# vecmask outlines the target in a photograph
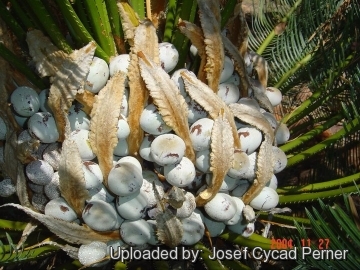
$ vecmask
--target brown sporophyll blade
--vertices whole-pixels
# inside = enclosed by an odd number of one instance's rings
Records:
[[[16,182],[18,165],[21,165],[20,161],[17,160],[17,147],[18,147],[16,131],[7,131],[6,138],[4,146],[4,152],[3,163],[0,163],[2,173],[10,177],[15,184]]]
[[[195,156],[190,137],[190,132],[188,126],[188,107],[184,98],[180,93],[173,80],[171,80],[169,76],[160,65],[157,65],[142,52],[138,52],[139,59],[139,63],[142,77],[144,80],[152,98],[164,121],[168,126],[172,127],[176,134],[184,140],[186,147],[185,154],[193,163],[195,160]]]
[[[104,184],[107,185],[107,178],[110,171],[113,166],[113,152],[118,142],[117,133],[117,127],[120,114],[121,104],[125,89],[125,82],[126,74],[122,72],[118,72],[109,80],[104,88],[100,90],[99,94],[95,98],[95,102],[91,114],[89,140],[92,150],[96,154],[104,179]]]
[[[169,204],[174,208],[177,209],[181,207],[186,199],[184,192],[181,188],[174,186],[165,194],[165,196],[164,197]]]
[[[253,58],[252,63],[253,61],[253,67],[256,71],[257,73],[257,77],[263,87],[265,88],[267,87],[268,75],[268,64],[266,60],[263,56],[256,54],[254,54],[252,58]]]
[[[35,66],[37,71],[41,77],[54,76],[61,67],[63,63],[68,56],[64,51],[58,49],[50,40],[47,36],[46,36],[39,30],[34,29],[27,32],[26,40],[28,44],[29,49],[29,53],[35,63]]]
[[[211,142],[210,165],[210,170],[212,173],[212,180],[210,185],[196,197],[196,204],[199,208],[199,206],[203,206],[213,198],[217,194],[228,171],[232,166],[234,158],[234,142],[232,134],[231,127],[224,115],[224,111],[221,110],[218,117],[215,119],[211,134]]]
[[[95,94],[89,91],[85,90],[83,91],[79,91],[76,95],[76,100],[83,105],[83,108],[81,110],[85,112],[86,114],[90,115],[92,110],[95,99]]]
[[[250,84],[250,85],[253,91],[254,97],[261,107],[262,107],[268,111],[268,112],[273,113],[273,107],[269,99],[265,93],[263,89],[264,89],[263,87],[259,87],[257,86],[253,83]]]
[[[183,234],[183,225],[179,219],[167,208],[166,208],[164,212],[158,214],[156,218],[157,228],[157,235],[159,240],[164,244],[170,247],[171,248],[173,248],[177,246],[181,243],[181,241]]]
[[[156,28],[156,29],[160,29],[162,32],[164,27],[166,14],[165,13],[166,8],[167,4],[168,1],[162,0],[151,0],[151,11],[152,17],[151,15],[151,20]]]
[[[197,76],[198,79],[205,83],[206,81],[206,74],[205,72],[206,56],[204,38],[203,33],[201,28],[195,24],[192,23],[187,21],[179,21],[178,26],[179,30],[188,38],[189,38],[193,46],[194,45],[197,49],[198,55],[200,56],[201,60]]]
[[[215,18],[216,22],[220,25],[221,21],[220,6],[219,0],[199,0],[197,1],[199,6],[203,6],[205,3],[210,11],[211,9],[211,12]],[[200,7],[198,8],[202,9],[204,8]]]
[[[30,209],[30,208],[15,204],[10,203],[0,206],[0,207],[4,207],[11,206],[21,210],[33,218],[37,220],[47,227],[51,232],[55,234],[62,239],[70,243],[77,244],[89,244],[94,241],[100,241],[105,243],[111,240],[120,240],[120,234],[119,230],[107,232],[97,232],[93,230],[85,225],[79,225],[73,222],[69,222],[59,219],[55,218],[51,216],[38,213]]]
[[[243,58],[244,58],[248,48],[248,35],[249,31],[244,12],[243,12],[241,3],[237,3],[234,9],[234,11],[231,17],[230,17],[225,29],[227,30],[226,32],[226,36],[230,39],[232,44],[233,44],[237,47],[240,54]]]
[[[260,146],[260,148],[257,156],[256,167],[257,169],[256,174],[256,178],[248,191],[243,195],[242,199],[247,205],[252,199],[256,197],[271,178],[273,173],[273,160],[272,145],[274,141],[274,132],[271,126],[262,113],[257,110],[245,105],[241,104],[232,104],[229,106],[235,117],[241,121],[254,126],[262,132],[264,136],[264,139]]]
[[[24,165],[17,159],[18,151],[18,147],[16,131],[13,131],[9,129],[7,131],[5,143],[4,147],[4,151],[3,162],[0,162],[0,169],[3,175],[10,177],[11,181],[16,187],[16,193],[18,197],[21,204],[32,208],[31,204],[28,197],[26,179],[24,171]]]
[[[139,159],[141,159],[138,152],[142,141],[144,137],[144,132],[140,126],[140,117],[142,112],[148,101],[149,93],[143,80],[140,73],[139,63],[137,53],[141,51],[145,52],[157,65],[160,61],[159,58],[158,39],[156,34],[156,30],[149,20],[143,20],[135,30],[134,42],[130,54],[130,61],[128,70],[129,84],[130,88],[129,95],[129,106],[128,123],[130,127],[130,133],[127,139],[129,147],[129,154]]]
[[[232,112],[230,111],[228,107],[219,96],[212,91],[207,85],[203,83],[194,76],[188,71],[184,71],[180,73],[184,80],[185,88],[191,98],[195,101],[208,112],[211,118],[216,119],[219,114],[221,109],[225,110],[224,111],[224,116],[230,124],[231,129],[235,148],[240,150],[240,141],[238,135],[237,130]]]
[[[253,183],[245,194],[241,198],[245,204],[249,204],[261,191],[263,188],[271,178],[273,173],[273,163],[272,145],[263,140],[260,146],[259,151],[257,156],[256,167],[257,169],[256,174],[256,178]]]
[[[226,36],[222,35],[223,44],[226,50],[231,56],[234,61],[235,70],[239,73],[241,86],[240,88],[241,96],[249,96],[249,89],[251,86],[255,98],[263,108],[267,109],[271,114],[273,111],[273,107],[265,93],[258,87],[250,83],[246,70],[243,58],[237,49]],[[267,68],[265,68],[268,65],[264,63],[264,69],[261,69],[260,73],[262,77],[262,82],[267,81]]]
[[[62,150],[61,155],[59,169],[59,180],[60,184],[59,186],[61,193],[62,197],[64,197],[68,204],[72,207],[79,217],[81,216],[83,209],[85,205],[85,201],[89,198],[89,194],[85,186],[84,173],[82,167],[82,162],[78,148],[76,143],[67,134],[62,146]]]
[[[164,200],[160,196],[160,195],[156,187],[155,182],[153,182],[153,188],[157,202],[158,207],[162,210],[156,217],[157,235],[160,242],[172,248],[178,246],[181,242],[183,235],[183,225],[179,219],[167,208],[166,208],[164,204]]]
[[[24,206],[28,207],[35,210],[35,209],[30,202],[28,193],[27,188],[27,180],[24,171],[24,166],[18,162],[17,161],[18,166],[17,170],[16,185],[16,193],[19,199],[20,204]]]
[[[248,90],[250,85],[247,74],[243,57],[240,54],[238,50],[231,42],[226,36],[222,35],[222,39],[225,49],[229,54],[233,60],[235,69],[238,73],[240,77],[240,85],[241,83],[240,92],[242,97],[247,97],[248,95]]]
[[[241,121],[253,126],[254,126],[258,129],[264,134],[265,140],[267,140],[271,145],[274,141],[274,132],[270,124],[265,117],[261,112],[249,106],[247,106],[243,104],[236,103],[234,104],[230,104],[229,107],[232,112],[236,118],[237,118]]]
[[[128,72],[130,90],[129,93],[129,104],[128,123],[130,127],[130,133],[127,138],[127,142],[129,147],[129,154],[139,159],[140,157],[138,151],[144,136],[144,132],[140,126],[140,117],[144,107],[147,102],[148,98],[148,92],[146,88],[145,84],[140,75],[140,71],[139,71],[137,55],[133,53],[130,53],[130,62]]]
[[[27,189],[27,181],[25,175],[24,165],[17,159],[18,151],[18,141],[17,136],[15,131],[8,130],[6,136],[5,144],[4,149],[4,153],[3,162],[0,163],[0,168],[3,175],[6,175],[11,178],[12,181],[16,187],[16,193],[20,202],[20,204],[28,207],[33,208],[29,200]]]
[[[126,39],[131,46],[133,45],[136,25],[137,27],[139,23],[139,18],[138,18],[129,4],[125,2],[118,2],[117,4],[119,12],[121,18],[122,28]]]
[[[96,47],[96,43],[91,42],[79,50],[73,51],[63,63],[61,67],[57,72],[54,78],[53,83],[50,88],[50,92],[48,100],[48,104],[52,111],[54,116],[59,134],[59,141],[63,141],[65,138],[65,134],[66,116],[63,111],[67,112],[75,98],[77,91],[81,85],[90,68],[90,66]]]
[[[218,92],[220,77],[221,73],[223,69],[225,55],[222,42],[221,33],[220,23],[218,20],[220,17],[220,12],[218,3],[214,0],[209,1],[207,0],[198,0],[199,15],[204,37],[205,48],[206,56],[207,56],[206,61],[205,69],[207,81],[210,88],[216,93]]]
[[[242,57],[244,57],[246,52],[247,52],[248,46],[248,37],[249,29],[246,20],[244,12],[242,10],[241,4],[237,4],[236,9],[240,10],[239,11],[240,31],[239,30],[240,33],[238,37],[238,41],[239,51]]]
[[[22,164],[26,164],[37,159],[34,153],[38,148],[40,146],[40,142],[38,139],[32,138],[28,141],[24,141],[19,143],[17,143],[16,150],[16,156],[17,160],[21,162]],[[10,161],[13,162],[13,160]]]

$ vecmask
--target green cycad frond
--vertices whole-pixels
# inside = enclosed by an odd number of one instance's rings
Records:
[[[280,148],[288,155],[288,169],[280,174],[281,179],[292,179],[288,184],[293,185],[318,183],[323,187],[330,189],[327,185],[329,179],[339,179],[359,173],[356,159],[360,154],[360,148],[355,146],[360,136],[359,114],[360,100],[360,82],[359,51],[358,47],[359,41],[360,4],[356,1],[348,0],[319,0],[313,1],[279,0],[274,2],[260,1],[260,9],[253,18],[250,27],[249,48],[265,57],[269,65],[269,86],[274,86],[279,88],[283,94],[282,111],[283,117],[282,121],[290,127],[291,140]],[[294,202],[305,201],[301,200],[294,197]],[[292,196],[284,196],[291,200]],[[293,173],[298,172],[298,177]]]
[[[293,16],[296,9],[303,0],[292,1],[294,0],[282,0],[278,1],[273,5],[271,5],[264,0],[261,0],[259,4],[259,8],[252,20],[251,29],[253,30],[249,34],[249,46],[251,50],[256,51],[264,56],[270,55],[272,50],[275,46],[276,41],[279,37],[279,27],[285,25]]]
[[[32,261],[52,254],[60,248],[48,245],[29,249],[26,249],[23,247],[19,249],[16,246],[13,239],[10,234],[6,232],[5,242],[1,240],[3,237],[0,240],[0,265],[4,266],[5,265],[14,265],[23,263],[28,261]],[[3,244],[7,242],[9,244]]]
[[[299,255],[298,260],[299,266],[295,269],[306,269],[309,265],[321,269],[357,269],[360,262],[358,255],[360,247],[360,232],[351,216],[337,205],[331,206],[325,204],[320,200],[321,213],[313,207],[311,211],[306,209],[307,216],[310,220],[312,229],[313,237],[309,237],[307,232],[300,224],[295,221],[295,225],[299,233],[295,238],[298,246],[304,245],[308,246],[307,238],[313,240],[310,246],[313,250],[319,249],[320,248],[332,250],[348,250],[347,255],[345,260],[316,260],[311,256],[305,256],[304,259]],[[303,239],[303,244],[301,239]]]
[[[317,123],[313,119],[321,119],[324,123],[323,127],[317,133],[315,129],[280,147],[289,154],[298,156],[291,157],[288,164],[292,166],[298,162],[309,157],[318,152],[327,148],[328,157],[335,156],[336,158],[339,147],[346,148],[345,145],[351,145],[358,138],[359,128],[359,115],[357,109],[360,104],[360,97],[356,89],[360,88],[359,77],[359,68],[354,68],[343,72],[341,76],[326,89],[326,85],[314,92],[310,98],[304,102],[287,116],[285,117],[285,121],[291,125],[301,120],[304,124],[311,127]],[[335,125],[341,120],[342,129],[338,125],[338,131],[326,140],[322,141],[315,145],[310,146],[309,141],[315,139],[318,134]],[[299,132],[304,131],[304,125],[300,125],[292,129],[292,133],[299,135]],[[326,124],[328,122],[331,124]]]
[[[334,47],[337,46],[342,50],[349,44],[348,38],[354,35],[355,28],[347,24],[354,23],[354,17],[359,15],[359,4],[354,1],[340,1],[336,0],[326,1],[299,1],[282,0],[276,2],[275,7],[270,7],[266,14],[261,9],[254,17],[251,27],[252,31],[249,37],[249,45],[250,49],[256,51],[264,56],[268,60],[270,69],[270,84],[280,87],[284,93],[301,82],[308,81],[309,76],[315,69],[317,74],[325,68],[332,67],[331,63],[339,63],[340,59],[336,59],[336,56],[340,55],[339,50]],[[341,35],[337,32],[341,29]],[[264,5],[264,0],[260,3]]]
[[[296,14],[300,9],[299,5],[304,1],[282,0],[272,7],[268,7],[268,11],[260,8],[253,18],[251,26],[251,30],[249,36],[249,48],[254,51],[260,54],[268,60],[270,71],[270,84],[277,82],[286,74],[295,72],[301,61],[307,61],[308,56],[311,46],[307,48],[306,39],[306,33],[299,28],[299,21],[304,20],[304,15]],[[266,7],[265,1],[261,1],[259,7]]]

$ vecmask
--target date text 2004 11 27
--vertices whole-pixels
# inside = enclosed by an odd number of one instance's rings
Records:
[[[318,248],[316,249],[323,250],[328,250],[330,246],[330,239],[326,238],[320,238],[316,240],[312,240],[308,238],[307,239],[303,238],[301,240],[300,238],[300,243],[301,247],[311,247],[311,245],[312,245]],[[295,247],[294,243],[292,239],[278,238],[272,238],[271,241],[271,249],[291,249]]]

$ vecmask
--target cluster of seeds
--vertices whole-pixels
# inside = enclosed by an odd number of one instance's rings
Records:
[[[10,100],[16,121],[24,130],[17,138],[17,149],[24,149],[21,162],[26,164],[25,170],[32,206],[44,215],[35,214],[26,208],[21,208],[47,225],[59,219],[65,222],[63,230],[77,229],[88,232],[92,242],[83,235],[70,239],[67,232],[63,238],[70,243],[83,244],[79,249],[78,259],[84,264],[91,264],[108,254],[110,246],[114,248],[132,246],[139,249],[162,244],[172,247],[180,245],[192,245],[203,239],[206,229],[211,237],[219,236],[226,228],[248,238],[254,231],[255,210],[270,210],[278,204],[277,183],[276,174],[285,168],[287,161],[285,154],[276,145],[284,143],[289,139],[289,131],[285,125],[278,122],[272,113],[272,107],[278,105],[282,98],[280,91],[272,87],[265,88],[254,76],[253,61],[262,57],[252,52],[244,54],[246,75],[239,72],[239,57],[231,53],[233,49],[224,36],[218,33],[217,42],[222,43],[229,54],[223,58],[223,72],[210,74],[214,64],[203,67],[210,73],[200,80],[186,68],[175,70],[179,55],[175,47],[167,42],[158,44],[154,26],[147,20],[127,30],[129,23],[123,25],[132,43],[131,53],[114,56],[108,65],[104,60],[93,56],[95,45],[91,43],[84,47],[85,55],[79,60],[73,55],[65,56],[59,70],[43,76],[53,76],[51,88],[37,93],[34,89],[22,86],[13,91]],[[0,196],[9,196],[16,191],[9,178],[0,181]],[[5,122],[0,117],[0,140],[7,138]],[[200,13],[204,13],[206,1],[199,1]],[[117,232],[117,239],[110,238],[108,232]],[[213,55],[200,55],[201,59],[218,57]],[[178,28],[186,28],[186,22],[180,22]],[[143,47],[147,41],[155,47]],[[197,50],[193,45],[191,51],[196,56]],[[56,233],[61,237],[61,227]],[[92,102],[85,102],[86,95]],[[211,23],[220,24],[214,18]],[[119,96],[109,94],[113,90]],[[32,31],[33,39],[38,32]],[[250,89],[243,89],[247,83]],[[199,54],[203,54],[205,50],[199,50]],[[204,41],[207,35],[205,27]],[[40,49],[39,54],[44,58]]]
[[[171,78],[188,104],[188,120],[191,143],[196,155],[195,163],[185,156],[185,143],[182,138],[173,133],[171,127],[166,124],[155,104],[151,103],[144,108],[140,118],[140,125],[145,134],[139,150],[140,156],[150,163],[144,169],[138,160],[128,155],[127,138],[131,130],[127,122],[128,110],[128,91],[124,93],[117,129],[118,143],[114,150],[114,164],[108,176],[107,187],[103,183],[103,175],[88,141],[91,119],[82,109],[82,105],[75,102],[68,112],[68,119],[72,132],[70,137],[77,145],[81,159],[86,188],[90,195],[80,218],[61,195],[58,172],[61,153],[61,144],[57,142],[59,135],[52,113],[46,102],[48,88],[39,93],[28,87],[18,87],[11,95],[12,108],[19,124],[25,129],[18,138],[18,144],[38,139],[41,143],[32,154],[35,159],[26,165],[26,173],[29,188],[33,191],[32,200],[33,206],[47,215],[71,222],[83,222],[95,231],[104,231],[120,230],[121,240],[111,246],[128,245],[144,248],[147,244],[154,245],[165,243],[174,246],[179,244],[193,245],[203,237],[206,228],[212,237],[220,235],[227,226],[230,230],[245,236],[251,235],[254,230],[254,220],[247,219],[243,211],[253,217],[253,210],[245,205],[241,199],[256,177],[257,150],[264,139],[262,134],[257,128],[236,119],[241,148],[234,153],[234,164],[225,177],[218,193],[202,208],[196,208],[195,196],[211,184],[210,156],[211,150],[211,135],[214,121],[202,107],[187,94],[181,74],[185,69],[173,71]],[[239,89],[240,79],[230,58],[226,57],[224,69],[221,75],[218,96],[228,105],[236,103],[243,104],[261,112],[275,131],[277,143],[285,143],[290,136],[285,124],[279,124],[273,115],[262,108],[254,99],[241,96]],[[109,77],[119,71],[127,72],[129,61],[129,55],[123,54],[112,59],[109,66],[102,59],[94,57],[85,84],[85,89],[95,94],[104,87]],[[278,202],[276,173],[285,168],[287,160],[285,154],[277,147],[273,145],[274,166],[273,176],[269,179],[268,184],[250,203],[251,207],[257,210],[269,210],[276,206]],[[174,46],[169,43],[160,43],[159,48],[161,67],[170,73],[176,65],[178,54]],[[274,107],[281,102],[281,93],[275,88],[262,89]],[[16,191],[8,179],[1,181],[0,196],[8,196]],[[180,198],[178,204],[172,204],[168,193],[174,193],[174,187],[178,193],[175,198]],[[174,232],[171,240],[162,234],[163,227]],[[1,139],[5,139],[6,127],[0,118]],[[174,218],[166,221],[160,221],[165,214]]]

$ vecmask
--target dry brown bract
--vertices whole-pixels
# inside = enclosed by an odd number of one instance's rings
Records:
[[[138,19],[132,8],[130,7],[128,3],[124,2],[120,2],[118,1],[117,5],[121,19],[123,31],[126,38],[130,45],[133,45],[135,30],[136,26],[138,26]]]
[[[229,107],[236,117],[240,120],[251,125],[256,127],[263,133],[264,139],[260,146],[259,153],[258,151],[256,166],[257,164],[256,178],[251,186],[247,192],[243,195],[242,199],[245,204],[247,204],[260,193],[262,189],[271,178],[273,173],[273,160],[272,145],[274,141],[274,132],[271,126],[262,113],[257,110],[245,105],[241,104],[231,104]]]
[[[155,193],[156,198],[158,202],[158,207],[162,209],[162,212],[157,215],[156,217],[157,235],[159,240],[164,244],[172,248],[178,246],[181,242],[183,235],[183,226],[181,222],[169,209],[165,207],[163,201],[158,192],[155,185],[155,182],[153,182],[153,189]]]
[[[256,86],[252,84],[251,87],[253,89],[254,97],[261,107],[262,107],[267,110],[271,113],[273,113],[273,107],[267,96],[263,90]]]
[[[250,82],[246,70],[243,56],[246,44],[245,39],[241,44],[240,51],[235,46],[226,36],[222,35],[222,41],[224,45],[225,49],[231,56],[234,61],[234,65],[235,69],[239,74],[240,78],[240,85],[241,83],[240,92],[242,97],[246,97],[249,96],[249,89],[250,87],[253,91],[254,98],[258,101],[260,105],[270,112],[273,113],[273,108],[268,98],[263,90],[266,86],[268,77],[268,67],[265,59],[259,56],[254,64],[254,66],[258,74],[259,80],[261,84],[261,88]],[[242,22],[242,25],[246,24],[246,22]],[[248,32],[244,32],[245,35]]]
[[[167,202],[168,203],[174,208],[176,209],[181,208],[183,204],[186,199],[185,195],[183,190],[175,186],[173,186],[165,195],[164,197]]]
[[[265,88],[267,87],[268,75],[268,65],[266,60],[263,56],[256,54],[255,54],[252,61],[253,63],[253,67],[257,72],[257,77],[263,87]]]
[[[226,35],[237,48],[240,53],[240,54],[243,58],[247,52],[248,48],[248,34],[249,30],[247,24],[241,1],[238,1],[241,3],[237,3],[234,9],[234,14],[230,17],[226,27],[227,32]]]
[[[139,63],[142,77],[146,83],[146,85],[149,90],[154,103],[159,111],[165,123],[173,129],[177,135],[181,137],[184,141],[186,146],[186,155],[193,163],[195,160],[195,156],[190,137],[190,132],[188,126],[188,108],[185,100],[178,89],[173,80],[171,80],[168,74],[158,65],[157,65],[152,61],[143,53],[139,53]]]
[[[241,86],[240,88],[241,96],[245,97],[248,96],[248,89],[250,84],[249,83],[248,77],[245,66],[244,60],[243,58],[237,49],[226,36],[222,35],[222,40],[225,48],[232,58],[234,62],[234,66],[240,77],[240,82]]]
[[[206,81],[205,64],[206,66],[206,56],[204,39],[202,30],[200,27],[193,23],[186,21],[181,21],[177,24],[180,30],[185,36],[189,38],[193,46],[194,45],[197,49],[198,55],[200,56],[201,60],[198,73],[197,76],[198,79],[205,83]]]
[[[41,31],[35,29],[27,32],[26,40],[28,44],[29,49],[29,53],[35,63],[36,69],[41,77],[54,76],[61,67],[63,63],[68,56],[66,53],[60,50],[51,42],[49,38],[44,35]]]
[[[232,136],[231,127],[228,121],[224,116],[224,112],[222,109],[218,117],[215,119],[211,135],[211,143],[210,166],[210,170],[212,173],[212,178],[211,183],[206,190],[202,191],[196,198],[196,206],[203,206],[208,202],[217,194],[228,171],[232,167],[234,156],[234,141]]]
[[[264,92],[259,88],[251,84],[250,84],[246,70],[243,58],[237,49],[226,36],[223,35],[222,38],[223,43],[226,50],[231,56],[234,61],[234,66],[237,72],[239,73],[241,86],[240,88],[241,96],[249,96],[249,88],[252,88],[254,97],[259,103],[263,107],[272,113],[273,112],[273,108],[268,98]],[[267,77],[267,66],[266,61],[262,67],[258,69],[258,73],[261,79],[262,83],[266,85]]]
[[[82,109],[86,114],[90,115],[93,105],[95,101],[95,94],[91,92],[86,90],[82,91],[79,90],[79,91],[76,96],[76,100],[83,105]]]
[[[139,62],[137,53],[141,51],[145,53],[157,64],[159,64],[159,53],[156,30],[149,20],[145,20],[134,30],[135,34],[130,54],[130,60],[128,72],[130,90],[129,95],[129,100],[128,102],[129,106],[128,123],[131,128],[127,140],[129,147],[129,154],[134,156],[140,159],[138,151],[144,136],[144,132],[140,126],[140,117],[143,110],[147,103],[148,99],[149,93],[141,76],[138,62]]]
[[[117,133],[118,118],[119,120],[122,99],[124,94],[126,73],[118,72],[110,79],[104,88],[100,90],[99,94],[95,98],[95,102],[91,113],[91,117],[89,139],[90,144],[93,151],[97,157],[99,165],[103,174],[105,184],[107,184],[107,177],[113,165],[113,151],[118,142]]]
[[[79,151],[77,145],[73,140],[69,138],[69,134],[66,134],[66,138],[63,143],[60,161],[59,169],[58,173],[59,173],[60,188],[61,194],[77,214],[80,217],[83,209],[85,205],[85,201],[89,198],[89,194],[85,186],[85,182],[84,175],[82,168],[82,162]],[[71,133],[69,129],[67,133]]]
[[[220,9],[217,0],[198,0],[199,13],[204,39],[206,55],[207,55],[205,68],[206,74],[207,79],[209,87],[217,94],[218,90],[221,72],[222,72],[224,63],[224,51],[221,37],[220,18]]]
[[[98,232],[94,231],[88,227],[79,225],[75,223],[70,222],[61,220],[50,216],[38,213],[34,211],[29,208],[16,204],[9,203],[11,204],[6,204],[0,207],[11,206],[21,210],[33,218],[37,220],[47,227],[50,231],[58,236],[62,239],[70,243],[77,244],[89,244],[94,241],[100,241],[105,243],[111,240],[116,240],[120,239],[120,234],[119,230],[103,233]]]
[[[38,148],[40,144],[40,142],[38,139],[32,138],[28,141],[24,141],[20,143],[17,143],[16,152],[16,157],[22,164],[26,164],[31,162],[32,161],[36,160],[36,158],[33,154]],[[13,160],[10,161],[13,162]]]
[[[4,151],[4,163],[1,164],[1,169],[3,173],[10,177],[16,186],[16,192],[18,197],[21,204],[28,207],[32,207],[31,203],[30,203],[27,191],[27,184],[25,175],[24,170],[24,166],[17,158],[17,146],[18,148],[16,132],[8,130],[6,140]]]
[[[48,101],[49,106],[53,112],[59,134],[59,141],[63,141],[65,138],[66,115],[63,114],[64,111],[67,112],[75,98],[77,92],[89,70],[92,59],[95,51],[96,45],[93,41],[79,50],[76,50],[68,56],[55,76],[51,86]]]
[[[221,110],[223,110],[224,116],[226,118],[230,125],[234,143],[234,147],[238,149],[240,148],[240,142],[234,120],[234,116],[222,99],[211,90],[207,85],[203,83],[194,76],[188,71],[184,71],[180,73],[184,80],[185,88],[191,98],[195,101],[208,112],[211,118],[216,119],[218,116]]]

